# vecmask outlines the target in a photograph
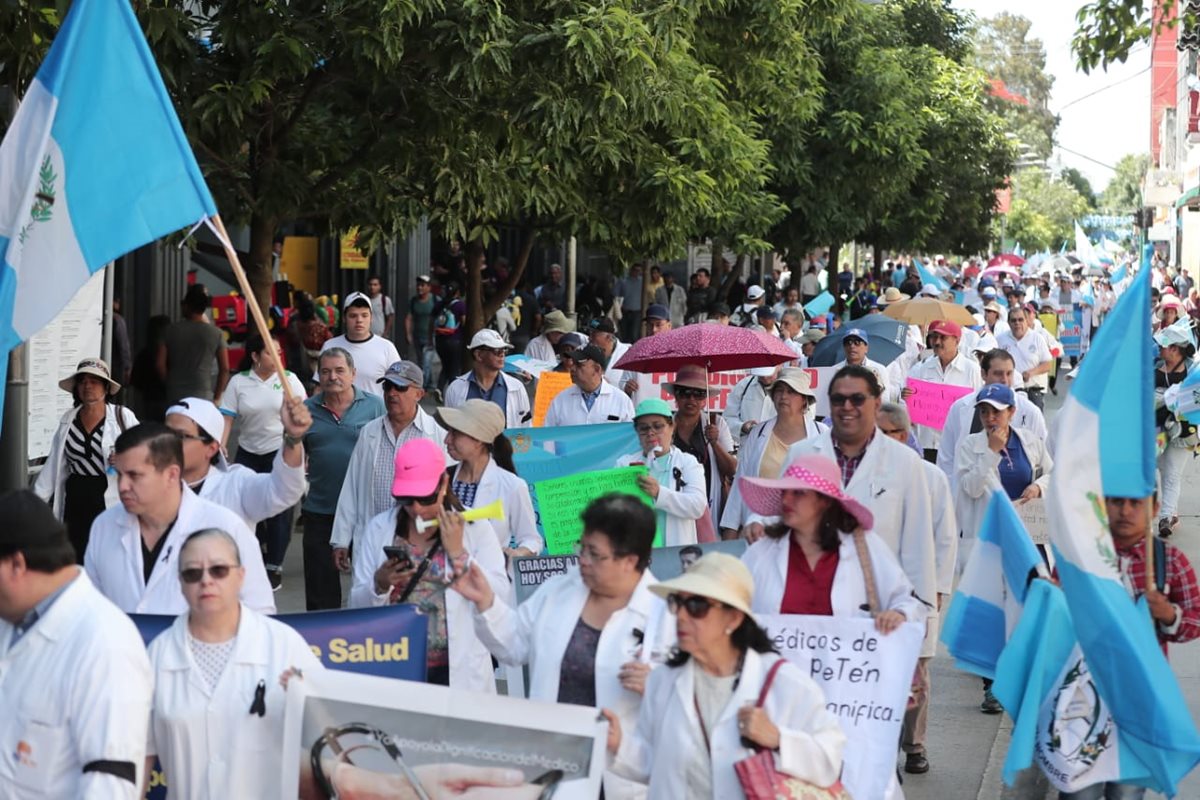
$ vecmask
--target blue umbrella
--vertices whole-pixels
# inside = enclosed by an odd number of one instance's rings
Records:
[[[867,333],[869,348],[868,358],[884,365],[890,364],[904,351],[907,337],[907,324],[880,314],[870,314],[842,327],[816,344],[815,348],[808,362],[810,366],[831,366],[844,359],[842,340],[848,330],[860,329]]]

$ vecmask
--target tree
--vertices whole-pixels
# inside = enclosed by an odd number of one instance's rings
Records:
[[[1062,171],[1061,176],[1062,180],[1073,186],[1080,195],[1087,201],[1089,210],[1095,209],[1097,201],[1097,196],[1091,185],[1089,180],[1076,168],[1067,168]]]
[[[1118,161],[1115,172],[1100,197],[1099,205],[1102,211],[1109,214],[1126,214],[1135,213],[1142,208],[1142,184],[1147,171],[1150,167],[1150,156],[1146,154],[1127,154]]]
[[[1087,201],[1068,181],[1050,178],[1042,168],[1023,169],[1014,176],[1012,205],[1006,221],[1006,238],[1020,241],[1026,250],[1056,250],[1065,242],[1074,242],[1074,222],[1088,211]]]
[[[1079,68],[1087,74],[1098,67],[1105,69],[1112,63],[1124,63],[1134,46],[1151,38],[1155,31],[1168,27],[1181,26],[1179,41],[1188,43],[1193,47],[1200,45],[1200,17],[1194,7],[1176,0],[1093,0],[1082,7],[1077,14],[1078,27],[1071,42]],[[1160,11],[1154,16],[1156,6]]]
[[[975,63],[988,77],[1002,82],[1005,90],[1027,102],[994,95],[988,98],[989,107],[1005,118],[1008,130],[1030,155],[1042,160],[1049,158],[1053,149],[1053,142],[1058,120],[1049,110],[1049,99],[1054,79],[1046,70],[1046,53],[1041,39],[1028,37],[1032,22],[1025,17],[1005,12],[980,22],[975,32]]]

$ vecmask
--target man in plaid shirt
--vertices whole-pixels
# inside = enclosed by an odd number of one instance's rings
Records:
[[[1155,496],[1151,498],[1130,498],[1106,497],[1106,505],[1112,538],[1116,547],[1123,582],[1133,598],[1145,595],[1160,643],[1166,655],[1169,642],[1186,642],[1200,637],[1200,591],[1194,569],[1185,555],[1170,543],[1165,543],[1166,567],[1164,586],[1147,588],[1146,571],[1146,540],[1151,519],[1157,519],[1159,502]]]

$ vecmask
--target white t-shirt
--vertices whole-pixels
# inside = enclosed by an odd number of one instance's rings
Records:
[[[252,453],[261,455],[273,452],[280,448],[284,431],[280,416],[284,395],[282,386],[274,372],[264,381],[252,369],[233,375],[222,397],[221,412],[240,421],[238,447]],[[307,396],[301,381],[293,373],[285,370],[285,376],[293,395],[303,399]]]
[[[1016,339],[1010,331],[997,336],[998,347],[1007,351],[1013,356],[1016,373],[1020,374],[1033,369],[1053,358],[1045,339],[1038,331],[1030,328],[1022,339]],[[1026,383],[1027,387],[1045,390],[1048,385],[1048,373],[1043,373],[1033,377]]]
[[[384,374],[390,365],[401,360],[400,356],[395,346],[390,340],[374,335],[365,341],[351,342],[343,335],[327,340],[322,348],[321,353],[334,347],[339,347],[348,351],[353,359],[356,375],[353,384],[364,391],[383,397],[383,388],[377,382]],[[319,380],[319,363],[318,373],[314,375],[314,380]]]
[[[371,333],[377,336],[383,336],[386,325],[386,317],[394,315],[395,311],[394,305],[391,299],[385,293],[378,296],[370,298],[372,314],[371,323]]]

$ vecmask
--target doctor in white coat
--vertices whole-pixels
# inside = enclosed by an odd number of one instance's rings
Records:
[[[397,450],[392,491],[398,505],[371,520],[355,553],[349,607],[375,607],[411,601],[429,618],[426,650],[428,682],[476,692],[495,693],[495,681],[489,651],[475,634],[472,604],[461,595],[448,589],[452,581],[474,563],[481,569],[496,594],[506,595],[510,590],[502,552],[495,533],[486,521],[464,522],[456,510],[462,506],[450,491],[444,458],[438,446],[426,439],[413,439]]]
[[[477,566],[453,587],[475,604],[475,631],[496,658],[509,665],[530,665],[530,699],[596,706],[613,712],[629,730],[636,722],[647,677],[653,667],[663,661],[674,643],[674,626],[662,600],[648,591],[655,578],[648,570],[655,523],[651,509],[629,496],[613,495],[594,500],[583,513],[584,531],[579,544],[580,566],[548,580],[515,611],[495,595],[486,577]],[[606,772],[604,778],[605,798],[644,798],[645,786]]]
[[[661,521],[664,532],[664,545],[669,547],[697,543],[696,521],[702,517],[708,506],[707,486],[703,468],[695,458],[673,446],[674,420],[669,404],[660,399],[652,398],[641,402],[637,407],[633,423],[639,439],[640,451],[617,458],[616,467],[644,464],[649,473],[638,478],[638,486],[653,499],[656,515]]]
[[[604,711],[609,723],[608,747],[615,756],[612,768],[617,774],[648,783],[648,797],[654,800],[686,798],[722,800],[744,796],[733,765],[754,753],[742,740],[773,752],[776,770],[824,788],[835,784],[841,772],[845,736],[835,716],[826,709],[824,693],[805,673],[773,652],[772,643],[750,613],[755,589],[749,570],[738,559],[718,551],[705,555],[677,579],[651,586],[651,591],[666,598],[669,610],[675,615],[679,648],[666,665],[651,672],[636,727],[628,730],[614,712]],[[765,686],[764,706],[754,707]]]
[[[245,607],[237,598],[245,578],[236,543],[226,532],[210,529],[192,533],[183,543],[177,565],[188,610],[150,644],[149,655],[154,671],[154,698],[146,760],[147,773],[158,756],[172,794],[197,800],[268,796],[277,786],[281,769],[286,680],[323,667],[301,635],[290,627]]]
[[[260,545],[244,521],[231,510],[196,496],[182,481],[183,457],[180,436],[160,423],[144,423],[125,432],[116,441],[114,463],[118,476],[121,504],[105,511],[94,522],[84,561],[89,578],[100,591],[126,613],[178,615],[186,610],[177,571],[180,546],[190,533],[213,527],[229,533],[238,544],[241,562],[248,572],[241,596],[247,606],[262,613],[275,613],[274,597],[263,564]]]
[[[0,633],[0,796],[7,798],[102,798],[106,800],[140,800],[153,677],[142,639],[130,618],[99,593],[79,567],[65,527],[31,491],[16,491],[0,496]]]
[[[544,421],[544,427],[583,425],[595,423],[627,421],[633,420],[634,405],[627,395],[605,380],[604,375],[605,358],[601,350],[593,344],[572,351],[567,357],[573,385],[559,393],[551,402]]]
[[[223,414],[211,401],[193,397],[185,398],[166,410],[165,424],[178,434],[183,443],[184,463],[183,480],[199,497],[236,512],[251,530],[260,522],[293,507],[300,502],[307,487],[302,440],[311,425],[311,417],[302,396],[293,396],[290,402],[285,401],[281,410],[284,430],[283,443],[275,457],[271,472],[261,474],[241,464],[229,464],[221,446],[225,426]]]
[[[531,424],[532,414],[528,391],[522,381],[504,372],[505,356],[513,347],[495,331],[485,327],[476,333],[467,346],[474,363],[471,370],[454,379],[445,389],[445,406],[459,408],[471,397],[479,398],[496,403],[500,409],[501,394],[496,389],[503,387],[503,408],[506,418],[506,427],[527,427]]]
[[[528,485],[516,474],[511,443],[504,434],[505,418],[497,405],[484,400],[473,399],[465,402],[462,408],[437,408],[436,415],[438,422],[446,429],[445,444],[451,458],[459,462],[450,471],[451,489],[466,508],[481,508],[499,500],[502,510],[502,517],[488,519],[507,558],[534,555],[542,552],[545,545],[537,528]]]

